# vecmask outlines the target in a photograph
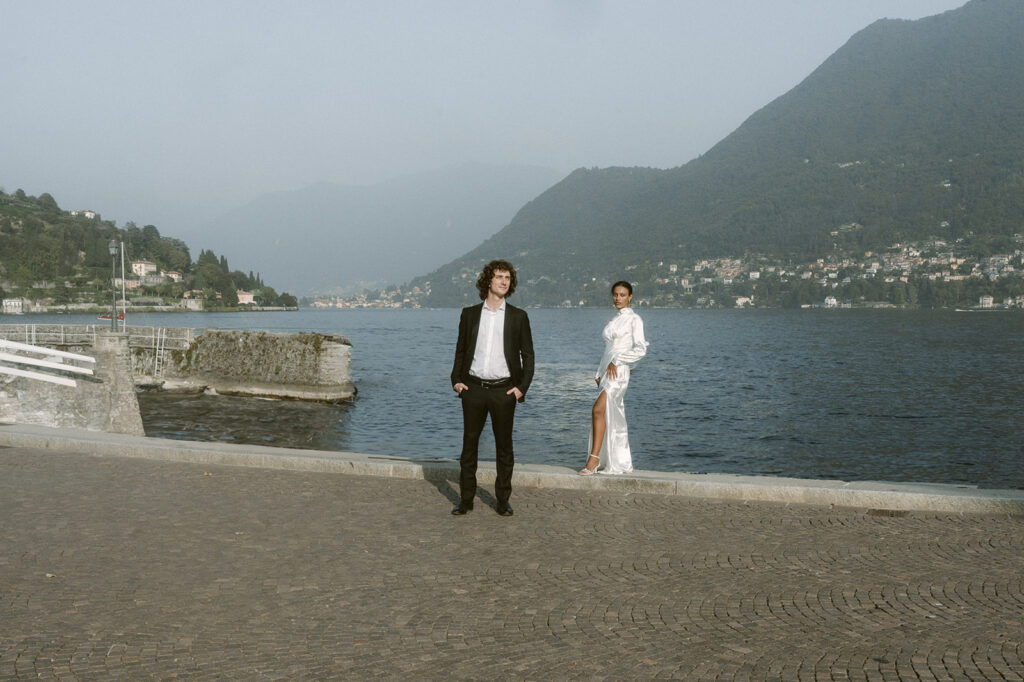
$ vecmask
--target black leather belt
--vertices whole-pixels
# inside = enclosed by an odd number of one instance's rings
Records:
[[[504,388],[512,386],[512,381],[510,377],[493,380],[483,380],[471,375],[469,375],[467,380],[469,384],[476,385],[485,388],[491,388],[493,389]]]

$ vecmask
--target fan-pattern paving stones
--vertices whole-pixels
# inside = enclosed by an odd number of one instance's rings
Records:
[[[317,679],[392,678],[816,680],[1024,680],[1024,517],[911,513],[891,516],[862,510],[708,501],[663,496],[515,488],[513,518],[495,515],[493,497],[482,489],[474,512],[462,518],[448,514],[457,497],[454,481],[414,481],[94,457],[20,448],[0,448],[0,679]]]

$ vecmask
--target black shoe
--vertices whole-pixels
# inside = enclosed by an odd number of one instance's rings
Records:
[[[513,511],[512,506],[506,503],[497,505],[496,510],[499,515],[504,516],[512,516],[514,512]]]
[[[464,515],[468,513],[473,510],[473,504],[461,503],[452,509],[451,514],[454,515]]]

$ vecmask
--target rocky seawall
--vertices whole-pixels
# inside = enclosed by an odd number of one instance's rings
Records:
[[[350,374],[351,344],[344,336],[313,333],[299,334],[227,330],[206,330],[184,348],[164,350],[159,361],[156,348],[132,348],[132,369],[137,384],[143,387],[173,391],[212,392],[229,395],[292,399],[325,402],[343,402],[353,398],[357,391]]]

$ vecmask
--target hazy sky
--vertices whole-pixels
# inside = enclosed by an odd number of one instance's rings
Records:
[[[473,162],[540,165],[566,172],[578,167],[636,166],[675,167],[706,151],[758,109],[795,86],[853,34],[879,18],[917,19],[961,6],[965,0],[473,0],[191,1],[0,0],[0,189],[53,194],[63,209],[92,208],[108,219],[156,225],[164,235],[190,238],[197,225],[267,192],[294,189],[319,181],[362,185],[418,171]]]

